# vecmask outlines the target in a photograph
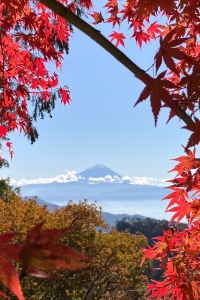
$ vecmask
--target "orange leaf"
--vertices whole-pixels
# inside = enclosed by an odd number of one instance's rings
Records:
[[[93,25],[94,23],[95,25],[99,23],[104,22],[104,21],[101,11],[100,13],[96,12],[94,12],[90,14],[94,19]]]
[[[187,172],[193,169],[198,167],[200,165],[199,161],[196,160],[195,155],[195,151],[188,150],[187,153],[187,155],[178,157],[179,158],[177,158],[173,160],[180,162],[171,170],[171,172],[175,171],[180,175],[181,175],[185,172]]]

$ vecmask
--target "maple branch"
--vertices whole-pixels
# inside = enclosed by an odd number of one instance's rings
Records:
[[[115,46],[97,30],[90,25],[82,19],[76,15],[68,8],[63,5],[55,0],[38,0],[50,9],[73,25],[92,39],[114,57],[132,73],[140,80],[144,83],[151,81],[155,79],[149,75],[129,58],[120,50]],[[174,111],[178,117],[184,121],[186,125],[195,125],[192,119],[177,103],[173,103],[173,105],[169,104],[167,99],[163,98],[163,102]]]

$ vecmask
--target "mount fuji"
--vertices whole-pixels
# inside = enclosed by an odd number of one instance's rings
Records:
[[[45,201],[57,205],[66,205],[71,200],[76,202],[87,199],[89,203],[97,202],[97,205],[102,207],[103,211],[119,214],[138,214],[156,218],[160,218],[160,211],[165,208],[165,203],[160,201],[167,193],[163,186],[158,186],[161,181],[155,178],[123,176],[104,165],[97,164],[79,173],[73,172],[56,176],[52,178],[41,178],[33,180],[27,180],[25,183],[21,184],[21,193],[23,197],[29,197],[36,196]]]
[[[92,178],[98,178],[108,176],[114,177],[115,176],[121,178],[122,176],[118,173],[114,171],[105,165],[103,164],[95,164],[94,166],[90,167],[79,173],[80,176],[87,179]]]

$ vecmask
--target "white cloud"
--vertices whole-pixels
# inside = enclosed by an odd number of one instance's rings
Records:
[[[117,176],[116,175],[112,177],[111,175],[107,175],[104,177],[89,177],[88,182],[90,184],[106,183],[117,183],[121,182],[121,179]]]
[[[125,176],[121,177],[115,176],[107,175],[103,177],[89,177],[88,179],[88,183],[91,184],[111,183],[116,184],[126,183],[129,184],[148,185],[161,186],[165,186],[166,184],[166,179],[162,179],[150,177],[145,177]],[[82,180],[86,178],[80,176],[76,171],[66,170],[65,169],[66,173],[65,174],[61,174],[54,177],[47,178],[27,179],[23,178],[18,181],[11,179],[11,184],[17,186],[31,185],[40,184],[58,183],[62,183],[77,182],[80,180]]]
[[[110,183],[126,183],[131,184],[146,185],[166,186],[166,179],[162,179],[150,177],[142,177],[128,176],[124,176],[122,177],[106,175],[105,177],[100,177],[96,178],[92,177],[89,177],[88,182],[90,184]]]
[[[123,178],[122,176],[122,181],[131,184],[147,185],[151,185],[162,186],[166,185],[166,179],[162,179],[150,177],[139,177],[131,176],[133,177],[128,176],[124,176]]]
[[[18,181],[11,179],[11,183],[12,185],[21,186],[35,184],[47,184],[55,182],[59,183],[63,183],[74,182],[78,181],[83,178],[79,175],[78,175],[76,171],[74,171],[66,170],[66,174],[61,174],[54,177],[46,178],[28,179],[23,178]]]

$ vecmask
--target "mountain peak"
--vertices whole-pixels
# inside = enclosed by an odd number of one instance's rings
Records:
[[[103,164],[95,164],[94,166],[90,167],[79,173],[79,175],[87,179],[90,177],[97,178],[101,177],[105,177],[106,175],[122,177],[120,174],[114,171],[105,165]]]
[[[95,164],[91,167],[89,168],[109,168],[104,164]]]

